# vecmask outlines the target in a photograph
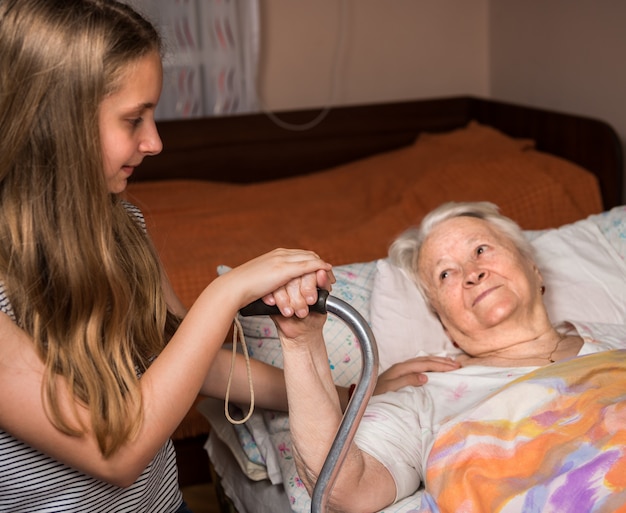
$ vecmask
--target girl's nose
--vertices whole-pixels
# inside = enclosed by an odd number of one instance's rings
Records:
[[[146,135],[142,140],[140,144],[140,151],[146,155],[153,156],[158,154],[163,150],[163,145],[155,125]]]

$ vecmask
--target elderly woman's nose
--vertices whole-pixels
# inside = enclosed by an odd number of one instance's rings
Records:
[[[486,271],[474,265],[467,265],[465,268],[465,282],[469,285],[476,284],[482,281],[486,276]]]

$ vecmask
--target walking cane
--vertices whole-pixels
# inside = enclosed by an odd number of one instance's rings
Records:
[[[328,294],[328,291],[320,289],[318,293],[318,302],[308,308],[313,311],[324,314],[329,313],[335,315],[347,324],[359,341],[362,357],[362,369],[361,376],[348,405],[338,431],[318,477],[312,496],[311,513],[325,513],[327,506],[328,498],[334,485],[337,475],[346,455],[375,386],[378,372],[378,352],[374,336],[367,322],[352,306],[340,299]],[[266,315],[280,315],[278,307],[265,305],[260,299],[243,308],[240,312],[243,316]]]

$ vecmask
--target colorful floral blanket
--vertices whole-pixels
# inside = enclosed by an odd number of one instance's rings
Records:
[[[470,411],[457,417],[442,428],[428,459],[425,489],[419,511],[460,513],[479,512],[557,512],[561,513],[626,512],[626,350],[616,350],[576,358],[539,369],[511,383]]]

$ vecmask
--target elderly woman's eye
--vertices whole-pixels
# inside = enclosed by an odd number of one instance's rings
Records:
[[[448,271],[444,271],[440,273],[439,277],[440,281],[442,281],[446,279],[449,275],[449,273]]]
[[[486,246],[482,245],[480,246],[478,246],[476,250],[476,254],[479,255],[483,254],[486,250]]]

